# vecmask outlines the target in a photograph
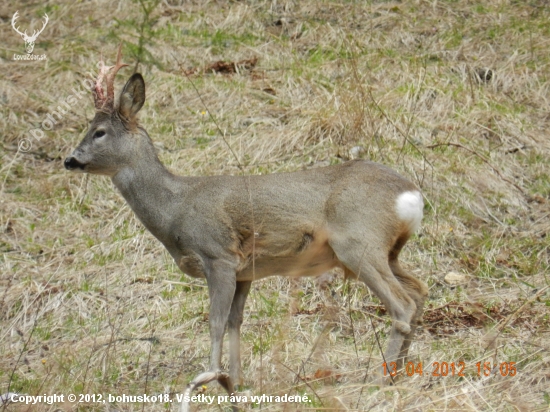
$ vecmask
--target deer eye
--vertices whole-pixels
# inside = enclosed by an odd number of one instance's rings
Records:
[[[102,137],[106,134],[105,131],[101,130],[96,131],[93,135],[93,137],[94,139]]]

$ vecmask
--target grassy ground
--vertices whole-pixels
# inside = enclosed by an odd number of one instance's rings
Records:
[[[400,410],[530,411],[550,408],[549,295],[550,142],[548,138],[550,12],[545,1],[311,1],[72,1],[60,0],[32,3],[14,1],[0,12],[0,130],[0,393],[49,394],[175,394],[208,365],[208,301],[205,283],[182,275],[160,244],[141,226],[108,179],[66,173],[61,161],[80,141],[94,112],[90,93],[82,96],[40,140],[30,134],[95,68],[101,52],[111,62],[121,40],[126,61],[145,75],[149,95],[140,120],[156,143],[162,160],[178,174],[197,175],[273,173],[338,163],[356,156],[390,165],[422,188],[426,201],[424,226],[402,254],[406,266],[431,287],[423,325],[410,351],[415,367],[422,363],[423,373],[402,376],[395,385],[379,391],[368,379],[382,358],[375,336],[385,345],[390,324],[378,302],[361,283],[346,284],[339,275],[325,283],[274,278],[255,283],[247,304],[243,329],[243,368],[250,395],[309,394],[311,404],[241,403],[243,410]],[[176,410],[176,404],[69,403],[3,406],[5,410],[95,410],[99,411]],[[23,42],[9,24],[17,9],[20,27],[40,26],[40,18],[46,11],[51,21],[37,40],[34,54],[47,54],[47,61],[13,61],[13,54],[24,54]],[[211,384],[205,395],[224,395],[220,388]],[[197,410],[221,410],[216,406],[196,405]],[[446,376],[444,362],[455,363]],[[122,70],[121,84],[132,68]],[[457,376],[462,361],[465,376]]]

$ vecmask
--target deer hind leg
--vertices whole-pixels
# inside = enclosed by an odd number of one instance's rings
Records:
[[[379,252],[358,250],[350,247],[351,242],[342,242],[341,246],[333,243],[332,247],[341,263],[346,267],[346,271],[354,273],[350,277],[357,277],[367,285],[378,297],[386,308],[392,320],[392,326],[388,346],[384,356],[384,361],[388,363],[397,361],[406,337],[411,333],[411,322],[417,310],[415,301],[409,295],[402,285],[394,275],[388,263],[388,256]]]
[[[398,369],[402,368],[407,359],[409,348],[413,339],[416,330],[422,319],[424,304],[428,294],[428,288],[423,282],[415,278],[400,266],[398,259],[399,253],[409,238],[409,234],[404,234],[397,239],[389,253],[388,258],[388,263],[393,274],[414,302],[416,306],[416,310],[411,321],[411,332],[405,338],[401,348],[397,362]]]
[[[402,268],[401,267],[396,257],[388,262],[392,272],[403,288],[408,294],[414,302],[416,306],[416,310],[411,321],[411,330],[405,337],[397,361],[397,368],[401,369],[407,360],[409,348],[414,337],[415,332],[417,328],[422,322],[424,304],[428,294],[428,289],[425,283],[415,278]]]
[[[252,281],[242,281],[237,283],[234,296],[232,303],[228,321],[229,353],[230,377],[234,384],[241,386],[243,385],[240,351],[240,330],[243,320],[243,312],[245,304],[251,285]]]

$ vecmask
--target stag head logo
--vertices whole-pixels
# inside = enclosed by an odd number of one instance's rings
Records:
[[[17,10],[12,19],[12,26],[15,31],[22,37],[25,43],[25,47],[27,54],[32,54],[35,44],[36,39],[42,32],[45,28],[49,20],[48,16],[45,12],[44,17],[44,22],[42,28],[39,30],[34,30],[32,35],[29,36],[26,31],[22,32],[16,26],[16,21],[19,16]]]

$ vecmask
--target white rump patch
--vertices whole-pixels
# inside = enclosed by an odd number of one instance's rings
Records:
[[[415,232],[419,229],[423,215],[423,201],[421,193],[418,191],[407,191],[402,193],[397,197],[396,204],[396,210],[398,215],[401,220],[409,225],[411,234]]]

